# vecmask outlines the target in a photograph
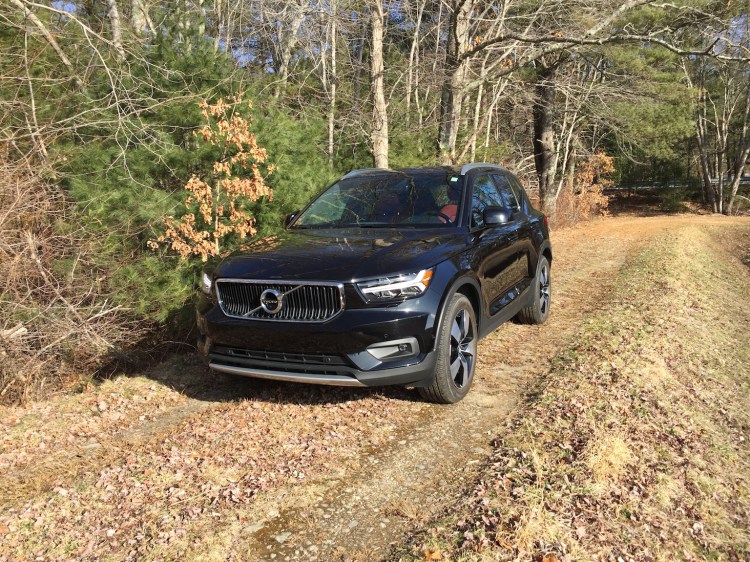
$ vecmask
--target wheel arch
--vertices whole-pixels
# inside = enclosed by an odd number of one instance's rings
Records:
[[[551,248],[548,246],[543,249],[542,254],[547,259],[551,266],[552,262],[552,253]]]
[[[552,262],[552,250],[549,241],[545,240],[539,248],[537,253],[538,259],[537,257],[536,263],[530,263],[529,266],[534,268],[530,270],[531,277],[532,276],[536,275],[536,271],[541,257],[545,257],[551,266]]]
[[[435,327],[432,348],[434,351],[436,344],[438,335],[443,321],[445,308],[449,305],[452,297],[456,294],[461,294],[467,297],[471,304],[474,310],[477,323],[477,329],[481,331],[482,313],[481,291],[478,280],[467,276],[463,276],[453,281],[453,282],[446,291],[437,315],[437,322]]]
[[[481,306],[480,293],[477,287],[473,283],[466,282],[459,286],[455,291],[455,293],[460,293],[467,297],[471,303],[474,310],[477,321],[479,323],[481,316]]]
[[[546,258],[550,264],[551,265],[553,257],[552,253],[551,246],[546,240],[545,242],[540,249],[540,254]]]

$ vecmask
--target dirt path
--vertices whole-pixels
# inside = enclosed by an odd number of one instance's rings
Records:
[[[383,558],[391,543],[399,541],[411,527],[436,515],[472,482],[473,469],[490,451],[490,441],[528,387],[547,369],[549,361],[574,334],[589,312],[606,307],[608,287],[630,255],[646,244],[653,234],[683,223],[678,219],[638,219],[608,220],[563,232],[554,237],[554,311],[547,323],[541,327],[507,324],[480,343],[478,369],[475,385],[467,399],[451,407],[429,405],[424,413],[396,432],[390,445],[368,453],[366,465],[356,473],[309,484],[315,491],[310,494],[295,494],[291,501],[281,501],[270,509],[271,518],[238,549],[247,552],[250,560],[332,560],[337,559],[370,560]]]
[[[657,233],[689,224],[725,224],[726,217],[673,217],[608,219],[553,234],[553,312],[542,327],[507,324],[481,342],[475,386],[465,401],[450,407],[422,403],[413,391],[336,389],[246,381],[233,384],[211,382],[193,355],[180,358],[144,377],[118,379],[87,393],[26,407],[0,410],[0,468],[5,475],[0,485],[0,504],[8,515],[0,516],[0,559],[96,559],[107,554],[116,559],[170,557],[257,560],[371,560],[386,557],[390,543],[399,542],[412,528],[434,516],[469,488],[479,462],[490,452],[490,442],[525,392],[547,370],[550,361],[571,339],[591,311],[606,309],[610,286],[625,262]]]

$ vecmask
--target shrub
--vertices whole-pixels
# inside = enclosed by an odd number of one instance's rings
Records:
[[[87,234],[78,226],[79,220],[69,200],[34,172],[28,162],[10,163],[0,158],[0,250],[0,400],[4,402],[24,401],[81,382],[81,373],[93,373],[102,366],[113,351],[139,337],[144,328],[121,306],[113,305],[107,295],[102,293],[100,272],[95,264],[95,250]]]
[[[180,218],[168,217],[164,220],[166,232],[148,244],[155,251],[161,244],[166,244],[184,260],[197,255],[205,263],[209,256],[217,256],[224,245],[233,238],[243,239],[256,233],[255,220],[248,210],[248,205],[264,197],[271,201],[272,191],[266,184],[260,165],[266,163],[267,151],[258,145],[255,136],[250,130],[249,116],[243,114],[242,108],[252,108],[251,102],[244,103],[240,94],[227,103],[221,97],[215,104],[201,103],[201,111],[206,124],[196,133],[218,153],[207,181],[194,174],[185,185],[186,196],[184,202],[185,212]],[[273,173],[273,164],[266,167],[267,173]]]
[[[607,155],[601,150],[578,162],[573,185],[563,191],[557,201],[555,217],[555,224],[558,226],[575,223],[599,215],[606,215],[609,201],[608,197],[603,193],[605,189],[611,186],[613,182],[609,177],[615,170],[613,157]]]

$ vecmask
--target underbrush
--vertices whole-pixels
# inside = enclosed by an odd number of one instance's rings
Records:
[[[505,432],[494,441],[494,453],[469,498],[394,558],[401,560],[531,560],[553,562],[568,560],[746,560],[750,558],[750,442],[750,346],[748,342],[750,276],[733,249],[750,241],[750,227],[713,230],[690,227],[662,236],[624,269],[610,307],[591,320],[572,347],[558,357],[543,383],[508,423]]]
[[[144,324],[138,322],[121,306],[113,305],[106,293],[106,275],[96,264],[96,241],[78,226],[78,220],[65,196],[33,172],[29,163],[8,163],[0,160],[0,402],[18,402],[38,397],[53,391],[83,384],[120,348],[129,344],[144,333]]]

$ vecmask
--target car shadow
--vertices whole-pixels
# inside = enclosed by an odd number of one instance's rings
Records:
[[[143,337],[131,343],[126,349],[113,350],[102,362],[93,382],[98,383],[116,377],[144,377],[193,399],[212,402],[232,402],[252,400],[285,404],[306,404],[315,405],[355,401],[375,396],[412,402],[422,401],[417,391],[398,386],[372,387],[342,387],[285,382],[226,375],[210,370],[192,342],[196,341],[197,333],[192,302],[188,301],[174,311],[158,329],[147,330]]]

